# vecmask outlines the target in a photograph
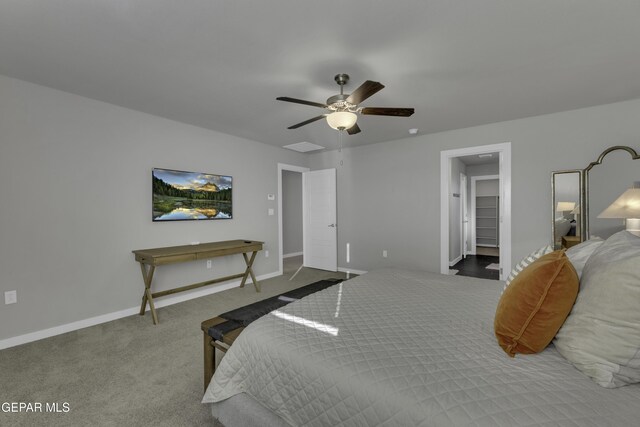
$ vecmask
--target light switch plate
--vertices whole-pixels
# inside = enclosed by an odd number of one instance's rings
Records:
[[[275,199],[275,195],[273,194],[268,194],[267,199],[270,201],[274,201]]]
[[[273,208],[269,208],[268,210],[268,214],[269,216],[273,216],[275,212]]]
[[[4,293],[5,299],[5,304],[12,304],[17,303],[17,291],[15,290],[11,290],[13,291],[7,291]]]

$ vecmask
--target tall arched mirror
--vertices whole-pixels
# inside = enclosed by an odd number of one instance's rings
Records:
[[[631,218],[628,207],[622,206],[616,207],[615,201],[620,205],[620,197],[629,189],[633,187],[635,182],[640,182],[640,162],[636,162],[640,157],[633,148],[623,146],[614,146],[604,151],[595,162],[591,163],[585,170],[586,201],[585,220],[587,238],[599,237],[604,239],[621,230],[625,229],[627,218]],[[639,199],[634,203],[640,203]]]
[[[583,229],[582,223],[583,219],[581,215],[581,207],[583,203],[582,182],[582,170],[566,170],[552,172],[552,233],[554,249],[567,248],[582,241]]]

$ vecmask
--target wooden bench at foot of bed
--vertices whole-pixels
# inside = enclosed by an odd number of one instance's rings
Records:
[[[204,353],[204,384],[205,392],[215,371],[215,349],[226,352],[246,326],[263,315],[306,296],[342,282],[344,279],[335,278],[321,280],[313,283],[248,305],[222,314],[216,317],[201,322],[201,329],[203,333]]]
[[[221,341],[217,340],[209,335],[209,329],[217,325],[227,322],[227,319],[220,317],[216,317],[206,320],[201,323],[201,330],[203,331],[204,357],[204,389],[206,390],[210,382],[215,370],[215,348],[225,353],[239,335],[244,329],[242,326],[225,334],[224,335]]]

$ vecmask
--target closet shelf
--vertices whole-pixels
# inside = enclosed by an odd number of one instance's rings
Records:
[[[499,207],[499,200],[498,196],[476,196],[475,217],[476,222],[475,226],[476,234],[476,246],[482,246],[497,247],[499,239],[499,225],[498,221]]]

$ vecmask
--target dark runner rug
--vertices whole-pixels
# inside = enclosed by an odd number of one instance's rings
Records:
[[[309,295],[337,284],[343,281],[342,279],[326,279],[286,292],[282,294],[259,301],[219,315],[228,321],[212,327],[208,329],[208,334],[216,340],[222,340],[225,334],[241,327],[245,327],[262,316],[285,305]]]

